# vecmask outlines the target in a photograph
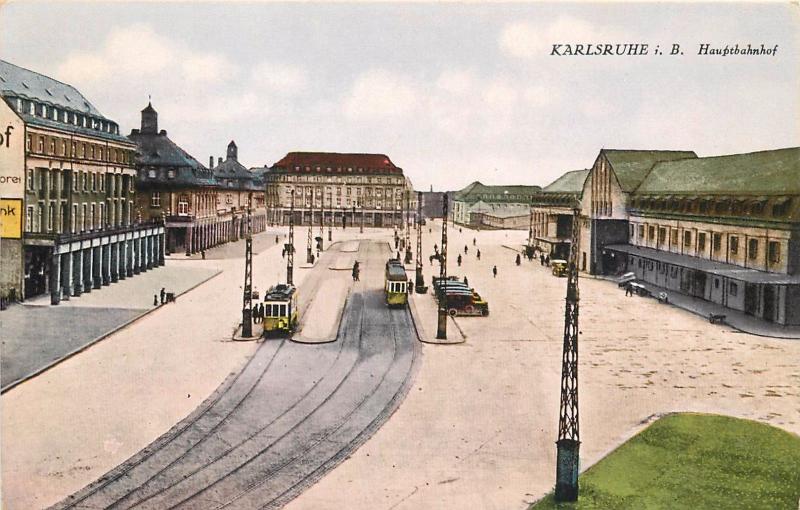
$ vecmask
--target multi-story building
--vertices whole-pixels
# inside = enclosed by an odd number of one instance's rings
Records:
[[[541,186],[512,185],[508,186],[496,185],[489,186],[476,181],[461,190],[455,193],[451,207],[453,221],[458,224],[480,228],[482,226],[476,221],[486,213],[503,215],[505,210],[516,210],[529,207],[533,196],[541,191]],[[477,213],[475,219],[471,218],[473,212]]]
[[[567,172],[547,186],[533,198],[531,208],[531,244],[552,258],[561,259],[568,259],[572,236],[573,210],[580,205],[580,200],[584,185],[590,171],[584,169]]]
[[[238,161],[238,148],[233,140],[228,145],[226,159],[219,158],[217,166],[212,168],[213,175],[217,186],[217,216],[222,222],[231,221],[237,237],[245,236],[247,227],[246,218],[249,211],[250,217],[250,227],[252,233],[258,233],[266,230],[265,186],[263,175],[249,170]],[[213,165],[213,155],[209,160],[209,166]]]
[[[641,279],[652,284],[717,303],[766,320],[782,324],[800,324],[800,183],[800,147],[750,153],[657,163],[633,192],[629,208],[629,224],[626,242],[607,246],[603,254],[605,271],[633,271]]]
[[[239,193],[236,187],[236,205],[227,206],[227,198],[220,198],[220,187],[213,171],[207,168],[171,140],[166,131],[158,129],[158,113],[149,103],[141,113],[141,129],[133,129],[129,137],[136,145],[135,163],[137,172],[136,185],[138,191],[136,208],[137,214],[150,219],[162,219],[166,228],[166,253],[178,253],[193,254],[225,242],[238,239],[244,228]],[[235,143],[231,149],[236,158]],[[223,214],[218,214],[218,206],[222,208]]]
[[[680,160],[698,157],[691,151],[627,150],[602,149],[596,159],[585,180],[581,195],[581,229],[579,243],[580,256],[579,264],[580,270],[595,274],[606,273],[602,254],[604,246],[628,242],[628,208],[631,194],[645,178],[657,162]]]
[[[395,166],[388,156],[381,154],[357,154],[313,152],[290,152],[265,173],[267,206],[273,217],[269,220],[285,224],[288,220],[293,190],[294,198],[295,224],[318,224],[323,213],[325,224],[338,225],[363,222],[367,226],[383,227],[403,224],[403,212],[406,202],[406,192],[414,194],[410,183],[403,174],[402,168]],[[412,196],[412,217],[416,210],[416,197]]]
[[[163,263],[163,226],[157,223],[146,225],[140,223],[133,211],[135,192],[133,158],[135,145],[119,133],[119,125],[104,116],[74,87],[0,60],[0,87],[4,101],[0,101],[0,123],[3,138],[0,150],[0,181],[3,205],[2,269],[0,273],[0,292],[19,300],[48,292],[54,304],[138,273]]]

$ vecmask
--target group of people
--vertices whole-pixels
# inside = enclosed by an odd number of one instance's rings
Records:
[[[251,312],[254,323],[259,323],[263,321],[265,308],[263,303],[256,303],[252,308]]]
[[[159,294],[154,294],[154,298],[153,303],[154,307],[159,305],[159,297],[160,299],[160,304],[164,305],[167,300],[168,296],[173,303],[174,301],[174,294],[166,292],[165,288],[162,287]]]

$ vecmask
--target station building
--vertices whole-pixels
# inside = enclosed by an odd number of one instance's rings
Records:
[[[238,162],[238,148],[233,140],[228,146],[226,160],[219,159],[217,166],[212,168],[213,156],[208,168],[172,141],[165,130],[158,130],[158,112],[149,104],[141,111],[141,128],[131,130],[129,137],[136,145],[135,157],[137,198],[137,213],[148,220],[162,221],[166,229],[166,252],[190,255],[223,243],[237,240],[246,233],[247,210],[250,205],[252,230],[255,234],[266,228],[266,214],[263,181]]]
[[[497,185],[485,185],[476,181],[455,193],[451,207],[453,223],[476,228],[492,228],[490,224],[482,225],[480,220],[488,216],[497,217],[504,216],[513,211],[509,216],[516,216],[521,209],[529,209],[533,197],[541,191],[541,186],[511,185],[507,186]]]
[[[325,225],[362,224],[371,227],[402,226],[404,221],[403,212],[409,202],[412,219],[416,216],[417,198],[410,180],[403,173],[402,168],[398,167],[384,154],[308,152],[290,152],[265,172],[267,208],[272,216],[268,219],[274,223],[287,224],[294,190],[294,224],[299,225],[318,225],[323,213]]]
[[[584,185],[590,171],[589,169],[569,171],[543,188],[541,192],[533,197],[531,208],[531,237],[530,244],[555,259],[568,259],[572,238],[573,209],[579,205]]]
[[[134,144],[119,133],[118,123],[105,117],[75,87],[0,60],[0,137],[0,184],[2,229],[0,283],[0,295],[13,300],[49,293],[53,304],[123,279],[163,263],[164,229],[160,222],[141,222],[133,209],[135,198]]]
[[[688,159],[657,163],[632,193],[628,207],[628,241],[603,246],[604,271],[611,273],[633,271],[641,281],[710,301],[768,321],[786,325],[800,325],[800,160],[800,147],[750,153]]]

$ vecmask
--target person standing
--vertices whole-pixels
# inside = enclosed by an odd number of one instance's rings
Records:
[[[550,265],[550,259],[549,255],[546,255],[545,258],[545,264],[548,268]]]
[[[544,254],[542,253],[541,252],[539,256],[540,264],[540,265],[544,266]]]
[[[496,278],[498,272],[497,267],[498,266],[494,265],[492,270],[493,274],[493,277]]]
[[[476,246],[476,238],[473,238],[473,246]]]
[[[516,258],[515,262],[518,267],[521,263],[521,258],[519,252],[516,256]]]
[[[459,254],[457,258],[457,264],[460,268],[462,261],[462,256]]]
[[[465,245],[464,250],[464,251],[465,256],[468,252],[468,248],[467,245]]]
[[[481,254],[480,250],[477,250],[477,259],[480,260]]]
[[[160,303],[163,304],[164,304],[165,300],[165,294],[166,296],[165,288],[162,287],[160,291]]]

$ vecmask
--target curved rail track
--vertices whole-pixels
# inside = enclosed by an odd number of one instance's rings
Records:
[[[336,343],[303,345],[283,340],[263,342],[242,370],[218,389],[196,411],[136,455],[85,488],[51,508],[62,509],[135,508],[148,509],[230,509],[277,508],[287,503],[342,461],[373,434],[398,407],[409,388],[419,354],[413,325],[407,309],[393,310],[386,308],[381,290],[384,258],[388,255],[384,244],[361,242],[360,249],[364,262],[364,278],[354,289],[348,302]],[[308,292],[312,293],[318,278],[312,278]]]

